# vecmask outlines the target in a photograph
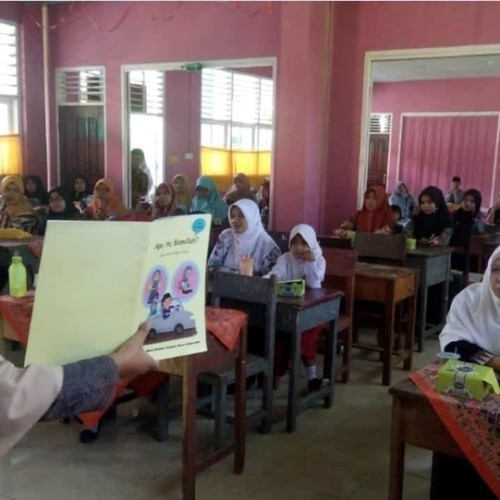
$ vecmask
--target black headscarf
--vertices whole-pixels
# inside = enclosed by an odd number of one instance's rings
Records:
[[[52,211],[49,204],[47,220],[74,220],[78,218],[79,212],[75,207],[73,202],[66,192],[60,187],[56,187],[49,191],[48,195],[49,197],[53,193],[57,193],[64,199],[65,203],[65,211],[58,213]]]
[[[47,191],[40,177],[36,175],[30,175],[25,177],[24,181],[25,193],[26,198],[32,202],[36,200],[42,205],[47,205],[48,201],[48,196]],[[31,193],[25,188],[29,180],[34,183],[36,187],[35,193]]]
[[[72,201],[81,201],[85,198],[93,194],[90,186],[88,181],[86,177],[82,175],[76,175],[73,179],[71,186],[69,190],[70,196]],[[75,189],[75,183],[79,178],[85,182],[85,190],[81,193],[77,193]]]
[[[429,186],[420,193],[418,200],[420,205],[423,196],[428,196],[434,203],[436,207],[436,211],[432,214],[425,214],[420,210],[418,214],[413,217],[414,231],[414,236],[417,240],[417,241],[423,238],[437,237],[441,235],[445,229],[452,227],[452,222],[442,191],[438,188],[434,186]]]
[[[475,211],[465,211],[461,206],[455,214],[453,220],[453,234],[449,244],[452,246],[466,246],[470,240],[474,224],[477,220],[480,214],[482,199],[481,193],[476,189],[468,189],[463,196],[463,200],[467,196],[473,196],[475,203]]]

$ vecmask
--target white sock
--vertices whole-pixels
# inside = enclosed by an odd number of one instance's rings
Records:
[[[317,378],[317,376],[316,365],[305,366],[306,371],[306,375],[308,380],[311,380]]]

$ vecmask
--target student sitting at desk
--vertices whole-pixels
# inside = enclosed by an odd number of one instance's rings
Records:
[[[486,220],[486,224],[490,225],[494,225],[498,227],[500,227],[500,193],[498,193],[497,201],[496,202],[493,207],[489,210]]]
[[[448,209],[445,202],[443,194],[440,189],[434,186],[429,186],[421,192],[418,199],[420,210],[418,214],[413,217],[412,221],[407,228],[408,233],[412,234],[419,244],[429,246],[448,245],[449,240],[452,232],[452,223]]]
[[[453,217],[453,233],[450,242],[450,246],[464,246],[467,238],[471,235],[476,235],[483,234],[485,230],[483,221],[480,219],[482,198],[481,193],[476,189],[468,189],[464,194],[460,208],[455,213]]]
[[[48,199],[48,206],[47,221],[52,220],[64,220],[68,221],[81,219],[81,216],[78,210],[72,202],[69,196],[59,187],[49,190]],[[46,229],[46,222],[40,230],[40,234],[44,234]]]
[[[498,335],[498,327],[500,323],[500,247],[496,248],[489,260],[482,282],[473,284],[467,287],[455,297],[448,315],[446,324],[440,335],[441,351],[457,352],[463,361],[470,361],[480,364],[490,366],[496,371],[500,373],[500,335]]]
[[[176,196],[174,187],[170,184],[162,183],[157,186],[153,200],[152,215],[152,219],[155,220],[161,218],[182,214],[178,209],[176,201]]]
[[[92,192],[89,184],[86,178],[82,175],[76,175],[73,179],[73,181],[69,190],[70,194],[70,198],[73,204],[77,207],[80,212],[84,212],[85,210],[90,204],[92,200]]]
[[[227,205],[221,197],[213,180],[208,176],[200,176],[196,182],[196,194],[192,201],[190,213],[207,213],[213,215],[213,223],[219,222],[221,223],[227,216]]]
[[[349,230],[364,232],[374,232],[392,224],[393,220],[393,216],[387,200],[387,195],[383,186],[373,186],[365,191],[363,207],[351,218],[342,224],[339,229],[335,231],[335,235],[339,237],[346,237],[346,231]]]
[[[172,183],[174,187],[175,191],[178,208],[183,214],[187,214],[190,209],[192,201],[188,177],[184,174],[178,174],[174,176]]]
[[[121,199],[115,194],[113,182],[109,179],[103,178],[98,181],[95,185],[93,199],[91,204],[86,211],[87,216],[92,220],[99,220],[101,221],[115,219],[124,216],[127,211],[123,204]]]
[[[268,273],[276,263],[281,252],[278,246],[272,238],[265,230],[261,221],[258,205],[253,200],[243,199],[231,205],[228,212],[231,228],[223,230],[218,237],[217,241],[208,261],[208,268],[226,270],[232,272],[240,272],[240,264],[243,257],[249,257],[253,258],[254,275],[262,275]]]
[[[300,224],[291,229],[289,241],[289,251],[281,256],[272,270],[267,276],[275,275],[281,280],[305,279],[307,288],[321,288],[321,284],[324,279],[326,268],[326,264],[314,230],[310,225]],[[306,371],[308,382],[308,389],[312,392],[321,389],[323,380],[318,378],[316,366],[316,344],[318,336],[323,327],[319,326],[303,332],[301,342],[301,355]],[[276,354],[276,375],[281,376],[286,369],[288,357],[284,355],[283,345],[278,338]]]
[[[48,196],[47,191],[40,177],[36,175],[30,175],[25,178],[24,183],[25,193],[27,200],[31,203],[33,207],[37,207],[46,206],[48,202]]]
[[[2,197],[0,205],[0,228],[10,228],[19,229],[31,233],[35,233],[38,226],[38,222],[32,204],[28,201],[24,195],[24,185],[21,177],[14,175],[9,175],[2,179],[0,186],[0,193]]]

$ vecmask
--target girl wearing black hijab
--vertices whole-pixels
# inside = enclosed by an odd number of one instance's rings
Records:
[[[422,245],[435,246],[448,244],[452,230],[452,222],[442,191],[438,188],[434,186],[429,186],[420,193],[418,200],[420,209],[418,214],[413,217],[411,230],[418,243]]]
[[[48,196],[48,206],[47,221],[52,220],[78,220],[82,218],[78,210],[74,205],[70,198],[59,186],[49,191]],[[44,234],[46,229],[46,223],[39,233]]]
[[[34,207],[41,206],[46,206],[48,202],[48,198],[47,191],[40,177],[36,175],[30,175],[25,177],[24,182],[25,191],[25,195],[27,199]]]
[[[82,213],[91,202],[93,193],[90,185],[86,177],[82,175],[76,175],[73,180],[70,190],[70,198],[73,203],[80,207],[80,210]]]
[[[453,218],[453,234],[449,245],[463,247],[467,245],[471,235],[476,235],[484,233],[484,224],[480,217],[480,213],[482,201],[481,193],[476,189],[469,189],[464,194],[461,206],[455,214]]]

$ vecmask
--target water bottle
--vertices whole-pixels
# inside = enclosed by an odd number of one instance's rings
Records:
[[[9,286],[10,296],[17,298],[26,296],[27,290],[27,275],[25,266],[23,265],[22,258],[16,250],[12,259],[12,263],[9,268],[8,275],[9,273]]]

